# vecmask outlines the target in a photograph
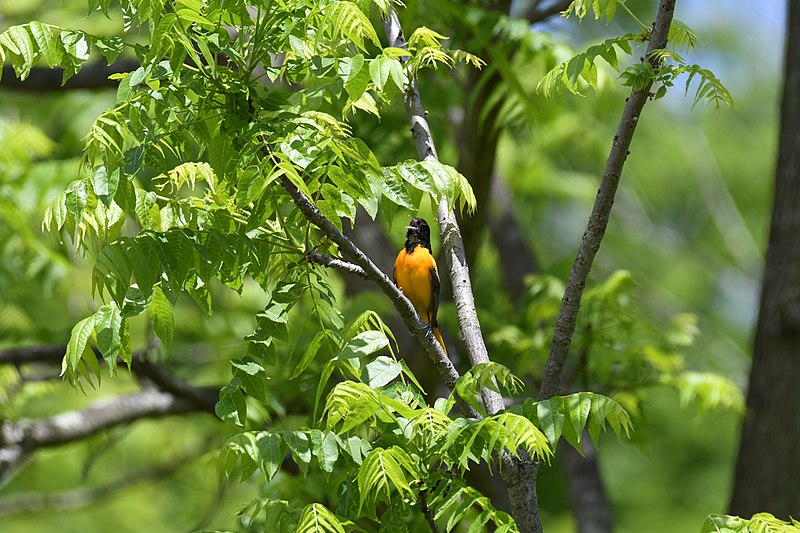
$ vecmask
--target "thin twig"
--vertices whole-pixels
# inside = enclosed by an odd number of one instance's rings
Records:
[[[369,280],[370,278],[364,269],[352,263],[312,250],[306,254],[306,258],[311,262],[324,266],[337,269],[360,277]]]
[[[641,112],[648,98],[652,82],[631,92],[622,114],[592,211],[575,260],[571,268],[554,329],[554,333],[549,357],[546,364],[538,397],[540,401],[550,398],[560,391],[565,365],[575,328],[582,295],[595,257],[605,233],[622,171]],[[657,70],[660,66],[657,59],[650,54],[655,50],[665,48],[676,0],[660,0],[653,31],[651,35],[645,59]]]

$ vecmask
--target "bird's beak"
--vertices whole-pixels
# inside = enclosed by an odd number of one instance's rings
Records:
[[[417,229],[416,227],[412,226],[406,226],[405,229]]]

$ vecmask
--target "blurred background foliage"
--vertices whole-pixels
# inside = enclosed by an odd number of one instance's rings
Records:
[[[676,16],[694,28],[706,44],[688,58],[707,65],[730,87],[736,102],[734,110],[717,112],[699,105],[693,111],[679,88],[646,109],[629,157],[607,235],[593,273],[592,284],[610,283],[616,271],[626,271],[625,288],[615,292],[619,315],[647,325],[649,340],[668,336],[668,325],[683,321],[678,331],[689,339],[666,352],[682,354],[676,363],[694,371],[718,371],[744,389],[757,302],[759,276],[766,240],[775,149],[777,98],[783,27],[780,1],[735,10],[721,2],[680,0]],[[540,368],[549,347],[547,322],[557,310],[560,280],[565,279],[586,221],[626,93],[611,69],[601,70],[600,91],[546,101],[535,87],[554,61],[598,39],[635,29],[620,15],[608,28],[594,21],[552,20],[528,33],[517,25],[507,30],[521,32],[521,52],[509,63],[502,52],[482,59],[515,72],[518,84],[500,87],[509,96],[500,114],[501,133],[496,173],[510,191],[511,208],[538,263],[537,277],[528,277],[520,314],[503,288],[497,251],[487,233],[472,273],[478,307],[493,357],[515,368]],[[0,494],[0,521],[3,531],[165,531],[231,527],[237,505],[273,488],[231,483],[223,492],[217,480],[217,451],[227,436],[225,426],[206,414],[142,422],[63,447],[42,451]],[[73,324],[94,308],[89,284],[92,258],[76,256],[71,246],[41,235],[43,209],[76,175],[84,136],[95,117],[114,102],[114,90],[37,93],[6,89],[0,86],[0,347],[65,343]],[[676,407],[681,401],[674,391],[655,385],[626,405],[642,420],[631,443],[605,438],[599,457],[619,531],[696,531],[708,513],[725,511],[729,495],[739,422],[735,409],[711,414]],[[212,286],[217,312],[208,319],[192,302],[182,300],[176,311],[175,344],[164,356],[182,377],[197,385],[225,383],[229,359],[242,355],[242,338],[251,332],[265,297],[246,287],[241,296]],[[16,368],[0,367],[0,411],[4,418],[37,417],[84,406],[99,397],[135,390],[134,381],[124,372],[84,396],[60,381],[21,382]],[[0,29],[35,19],[108,35],[121,32],[121,18],[87,14],[84,1],[4,0],[0,9]],[[443,161],[453,164],[459,156],[453,119],[458,118],[464,72],[432,74],[420,83]],[[354,128],[384,163],[415,157],[401,108],[397,105],[379,120],[359,115],[353,118]],[[540,474],[539,488],[546,531],[572,531],[574,526],[557,463]],[[402,15],[406,28],[422,23],[454,38],[460,29],[451,26],[458,16],[445,2],[410,2]],[[92,488],[63,503],[63,511],[24,510],[11,504],[32,494]],[[318,476],[307,479],[286,477],[282,488],[319,498],[331,481]],[[387,311],[381,296],[361,293],[348,299],[348,316],[366,308]],[[606,331],[625,345],[597,343],[598,349],[623,355],[634,353],[635,337]],[[452,304],[443,303],[439,319],[455,338],[457,327]],[[403,220],[384,221],[392,244],[401,245]],[[132,325],[135,346],[145,345],[151,336],[144,321]],[[589,299],[581,323],[623,328],[594,317]],[[637,13],[651,13],[655,2],[634,2]],[[579,327],[578,347],[586,345],[591,330]],[[505,202],[495,202],[493,214],[510,208]],[[480,31],[484,20],[464,17]],[[385,257],[382,264],[387,272],[394,257]],[[285,399],[279,384],[271,393]],[[152,476],[135,477],[145,467]],[[287,406],[276,399],[276,413]]]

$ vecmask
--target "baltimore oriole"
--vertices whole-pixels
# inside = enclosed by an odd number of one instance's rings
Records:
[[[425,323],[431,327],[436,338],[447,353],[438,327],[437,316],[439,302],[440,282],[436,262],[432,254],[430,238],[430,228],[427,222],[421,218],[412,218],[406,232],[407,239],[404,246],[400,251],[395,261],[393,277],[395,283],[410,301]]]

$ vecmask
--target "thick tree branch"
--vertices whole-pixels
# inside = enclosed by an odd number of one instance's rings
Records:
[[[175,414],[183,414],[193,412],[209,412],[213,414],[214,410],[202,409],[196,403],[167,392],[155,390],[148,390],[126,396],[101,399],[83,410],[66,412],[44,419],[0,420],[0,487],[5,484],[18,466],[36,449],[55,446],[82,439],[107,429],[145,418],[157,418]]]
[[[450,273],[453,295],[455,301],[461,334],[467,348],[468,357],[473,365],[490,361],[480,328],[471,287],[471,280],[459,227],[454,213],[448,210],[444,200],[439,204],[438,217],[443,249]],[[416,81],[411,79],[404,94],[404,105],[420,160],[439,160]],[[390,47],[405,48],[405,39],[396,12],[390,8],[388,19],[384,21],[384,27]],[[502,395],[485,387],[482,396],[488,413],[493,414],[504,408]]]
[[[539,394],[539,400],[547,399],[558,393],[560,389],[566,361],[575,327],[581,299],[593,262],[605,233],[622,171],[641,112],[648,98],[652,84],[648,83],[645,87],[631,91],[622,114],[588,224],[569,275],[565,291],[556,321],[550,353],[545,369]],[[652,51],[666,47],[668,34],[674,11],[676,0],[660,0],[654,25],[647,51],[646,58],[656,70],[660,66],[655,58],[651,57]]]
[[[72,77],[62,85],[63,69],[59,68],[34,67],[25,81],[17,78],[13,68],[9,66],[3,67],[2,82],[0,82],[0,88],[30,92],[40,92],[57,91],[65,89],[90,89],[113,88],[118,86],[118,80],[109,79],[110,74],[129,72],[137,69],[140,65],[137,59],[119,59],[111,65],[100,62],[87,63]]]

